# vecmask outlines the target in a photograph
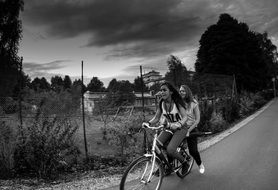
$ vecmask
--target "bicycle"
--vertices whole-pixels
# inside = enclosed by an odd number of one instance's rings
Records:
[[[194,163],[194,159],[189,155],[185,140],[186,138],[183,141],[179,146],[177,150],[186,160],[187,162],[182,164],[186,164],[187,167],[183,167],[179,160],[174,158],[170,163],[166,152],[166,148],[157,144],[157,139],[159,130],[166,127],[164,125],[160,125],[156,127],[152,127],[144,123],[143,129],[147,128],[155,131],[152,144],[151,150],[148,150],[146,154],[136,159],[128,166],[123,175],[120,184],[120,190],[137,189],[153,189],[158,190],[162,183],[163,177],[174,172],[176,173],[178,177],[183,178],[190,173],[191,170]],[[193,134],[198,136],[212,134],[209,132],[204,132],[200,133]]]

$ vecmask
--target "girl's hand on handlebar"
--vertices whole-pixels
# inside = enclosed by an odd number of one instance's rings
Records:
[[[176,130],[181,128],[181,124],[178,122],[174,122],[176,123],[170,123],[170,129]]]

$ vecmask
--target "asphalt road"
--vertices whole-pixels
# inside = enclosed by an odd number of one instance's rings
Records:
[[[178,178],[175,174],[164,178],[162,183],[161,190],[278,190],[278,98],[272,102],[273,103],[260,114],[245,125],[228,136],[207,149],[201,152],[201,156],[206,168],[205,174],[200,174],[196,165],[195,164],[190,174],[183,179]],[[110,189],[119,189],[114,187]]]
[[[199,174],[196,164],[191,173],[184,179],[179,179],[175,174],[163,179],[162,190],[168,190],[172,189],[177,190],[181,189],[184,190],[255,190],[278,190],[278,99],[276,99],[269,107],[243,127],[214,145],[200,153],[206,168],[205,174]]]

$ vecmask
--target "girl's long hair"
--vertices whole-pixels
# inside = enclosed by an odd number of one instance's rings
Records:
[[[175,87],[169,82],[166,81],[164,82],[159,86],[167,86],[170,91],[172,92],[171,97],[174,102],[176,105],[179,110],[178,105],[180,105],[186,109],[185,103],[184,102],[181,96]],[[164,99],[161,99],[159,104],[160,106],[158,107],[161,107],[163,100]]]
[[[188,104],[192,102],[194,102],[194,100],[192,92],[190,88],[186,85],[181,85],[181,87],[183,87],[186,93],[186,95],[184,99],[184,101]]]

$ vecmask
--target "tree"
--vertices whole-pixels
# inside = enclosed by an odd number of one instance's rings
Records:
[[[139,77],[139,76],[135,78],[134,81],[133,86],[134,84],[134,91],[139,92],[141,92],[143,88],[143,93],[144,92],[148,91],[148,87],[146,86],[144,82],[142,82],[141,77]]]
[[[50,89],[50,85],[47,80],[43,77],[41,79],[37,77],[31,82],[31,88],[35,90],[36,91],[49,91]]]
[[[189,79],[187,78],[189,77],[187,72],[187,68],[183,65],[181,61],[178,57],[171,55],[170,56],[167,62],[168,64],[169,71],[165,74],[165,80],[171,82],[177,87],[178,87],[183,84],[185,84],[187,83]]]
[[[265,88],[270,82],[269,64],[266,63],[265,54],[266,52],[262,49],[266,48],[266,44],[257,39],[262,35],[249,30],[249,27],[244,23],[240,23],[228,14],[221,14],[217,23],[209,27],[208,28],[201,37],[200,42],[200,47],[197,54],[197,59],[195,65],[195,69],[198,76],[206,73],[215,74],[223,74],[232,76],[234,75],[236,79],[238,89],[240,90],[257,91]]]
[[[79,78],[78,80],[75,80],[72,85],[72,90],[77,91],[75,92],[79,92],[82,93],[80,92],[84,93],[86,92],[86,87]],[[83,88],[83,92],[82,91]]]
[[[62,91],[64,87],[64,83],[62,77],[60,76],[55,76],[51,78],[51,87],[54,91],[58,92]]]
[[[117,90],[117,85],[118,83],[116,79],[114,77],[109,83],[109,84],[107,88],[108,91],[111,92],[116,92]]]
[[[64,78],[63,82],[64,88],[65,89],[70,89],[72,85],[72,82],[69,76],[67,74]]]
[[[133,84],[126,80],[117,81],[116,79],[112,79],[109,84],[107,89],[109,93],[108,94],[109,104],[112,106],[131,105],[133,104],[135,100],[135,96],[133,92],[134,89]]]
[[[12,95],[14,88],[18,81],[19,76],[23,74],[18,72],[20,60],[17,54],[18,50],[19,42],[21,38],[22,29],[22,25],[19,16],[21,10],[22,12],[24,4],[23,0],[1,0],[0,3],[0,61],[1,59],[0,66],[0,96],[8,96]]]
[[[87,86],[87,90],[91,91],[92,92],[101,92],[105,91],[105,88],[103,82],[102,82],[97,78],[99,77],[93,77],[90,82]]]

